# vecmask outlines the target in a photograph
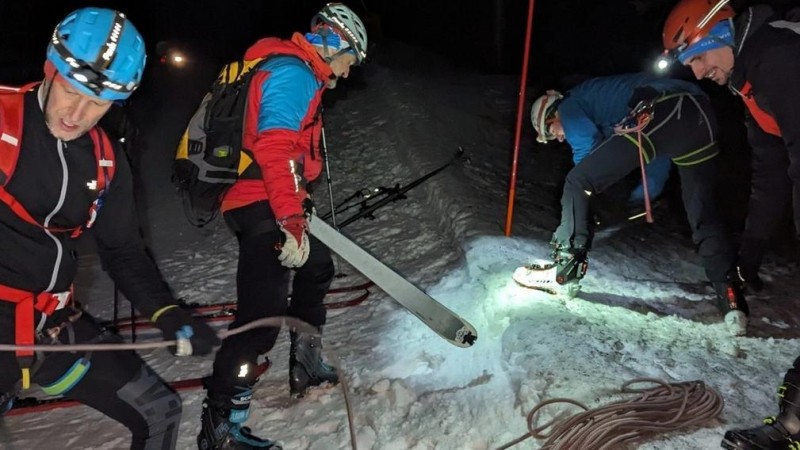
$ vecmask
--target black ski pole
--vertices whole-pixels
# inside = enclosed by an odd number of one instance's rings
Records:
[[[447,163],[415,180],[405,186],[392,189],[391,193],[379,201],[360,211],[339,224],[339,229],[363,217],[371,215],[372,212],[389,203],[404,198],[405,193],[447,168],[462,157],[464,152],[462,147],[458,146],[458,150],[452,158]]]
[[[377,198],[385,195],[389,195],[394,192],[399,188],[399,183],[392,188],[379,187],[372,190],[364,188],[352,195],[347,199],[336,206],[335,213],[340,214],[352,209],[358,207],[360,211],[370,206],[369,201],[376,201]],[[320,217],[324,220],[327,220],[331,215],[330,212]],[[356,202],[352,202],[359,195],[362,197]]]
[[[362,197],[366,197],[369,195],[369,191],[366,189],[361,189],[349,196],[338,204],[332,207],[331,211],[321,216],[320,217],[324,220],[326,220],[332,216],[332,215],[340,213],[349,209],[349,207],[342,209],[342,207],[360,196]],[[365,194],[364,192],[368,192]]]
[[[329,162],[325,132],[324,125],[321,129],[322,153],[323,158],[325,166],[325,171],[329,197],[331,208],[332,225],[336,228],[336,220],[333,196],[332,180],[331,175]]]

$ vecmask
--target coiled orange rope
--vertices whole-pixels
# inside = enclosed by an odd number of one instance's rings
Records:
[[[612,403],[606,406],[590,409],[580,402],[564,398],[559,398],[542,401],[529,412],[527,419],[529,432],[497,449],[502,450],[509,448],[531,437],[545,440],[541,450],[598,450],[619,449],[657,434],[706,425],[718,418],[723,409],[724,403],[719,393],[700,381],[669,383],[659,379],[639,378],[624,383],[621,388],[622,394],[636,394],[634,398]],[[541,426],[535,426],[536,416],[545,406],[557,403],[568,403],[581,408],[585,411],[559,422],[558,417]],[[630,386],[639,383],[654,383],[655,387],[635,389]],[[548,434],[543,431],[552,428]]]

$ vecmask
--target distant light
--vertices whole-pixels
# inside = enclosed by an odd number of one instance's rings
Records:
[[[189,59],[181,53],[177,51],[173,51],[168,54],[166,62],[168,62],[172,67],[180,68],[184,67],[189,63]]]

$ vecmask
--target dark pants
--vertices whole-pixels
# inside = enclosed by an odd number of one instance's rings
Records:
[[[653,119],[642,132],[642,143],[650,161],[657,155],[667,155],[674,160],[679,170],[683,199],[694,242],[697,246],[709,281],[723,281],[727,271],[735,266],[735,257],[723,223],[716,210],[714,196],[714,181],[716,177],[716,165],[713,156],[717,152],[715,143],[716,123],[711,106],[707,99],[684,94],[667,97],[656,102]],[[600,193],[639,167],[639,152],[636,133],[614,136],[602,143],[568,173],[562,197],[562,220],[554,235],[554,239],[559,245],[589,248],[591,241],[589,222],[589,205],[592,194]]]
[[[792,193],[793,185],[790,168],[794,168],[795,172],[800,171],[800,160],[792,162],[792,156],[788,152],[783,140],[779,137],[768,134],[759,129],[755,123],[748,123],[748,139],[752,148],[752,170],[751,191],[748,207],[748,212],[741,244],[739,262],[746,274],[755,274],[760,266],[769,240],[774,234],[779,223],[783,218],[787,206],[794,196],[795,208],[796,231],[800,234],[800,173],[794,173],[794,195]],[[793,158],[800,159],[800,155]]]
[[[259,202],[224,213],[225,220],[235,233],[239,243],[239,256],[237,276],[237,309],[235,319],[229,328],[235,328],[261,318],[283,316],[295,317],[316,327],[322,327],[327,319],[323,300],[332,281],[335,271],[329,248],[314,237],[310,236],[310,254],[306,264],[294,270],[291,291],[291,301],[288,301],[292,270],[281,265],[278,259],[279,252],[275,245],[283,240],[283,233],[278,229],[272,212],[267,202]],[[271,350],[277,339],[280,329],[262,327],[226,338],[217,352],[211,377],[207,383],[210,395],[228,396],[239,392],[235,387],[252,383],[252,380],[239,378],[240,368],[244,363],[255,367],[258,356]]]
[[[93,408],[126,426],[132,433],[131,450],[164,450],[175,449],[182,408],[180,397],[133,351],[97,351],[89,355],[90,366],[82,379],[63,395]],[[38,368],[32,373],[32,382],[46,386],[53,384],[66,374],[78,359],[87,355],[83,353],[52,352],[37,361]],[[84,313],[73,325],[74,338],[70,338],[69,329],[63,329],[59,336],[60,343],[107,343],[120,342],[121,338],[103,329],[88,314]],[[0,351],[0,390],[7,393],[14,389],[22,376],[15,353]],[[14,344],[14,305],[0,300],[0,343]],[[75,311],[70,308],[56,312],[46,322],[45,329],[64,323],[66,315]]]

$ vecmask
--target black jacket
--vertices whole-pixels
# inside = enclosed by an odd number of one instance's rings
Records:
[[[759,5],[747,9],[735,18],[735,65],[728,85],[738,94],[749,80],[757,104],[777,120],[782,132],[791,136],[783,140],[790,142],[799,142],[791,137],[800,132],[797,122],[800,117],[800,82],[800,23],[789,22],[779,16],[767,5]],[[800,20],[800,17],[793,18],[789,20]]]
[[[780,137],[765,132],[756,122],[753,116],[748,112],[747,125],[750,144],[755,154],[773,151],[788,152],[790,163],[786,173],[777,175],[784,176],[788,173],[794,184],[795,196],[800,192],[800,10],[794,9],[783,15],[776,14],[768,5],[756,5],[737,15],[735,22],[735,65],[728,86],[738,94],[748,81],[752,87],[751,93],[758,107],[774,119],[780,129]],[[800,227],[800,199],[794,198],[794,222]],[[767,177],[772,174],[760,174]]]
[[[25,94],[23,131],[19,157],[15,171],[6,188],[40,224],[47,219],[50,227],[69,228],[87,224],[91,203],[97,199],[97,193],[87,186],[97,178],[97,164],[91,137],[87,134],[75,140],[63,143],[63,151],[59,151],[58,141],[48,130],[37,97],[37,90]],[[157,309],[175,301],[154,262],[147,252],[140,234],[134,202],[131,171],[125,153],[114,143],[116,171],[93,226],[83,233],[94,238],[104,268],[126,297],[144,314],[150,315]],[[46,231],[21,219],[5,203],[0,203],[0,284],[33,292],[63,292],[71,286],[77,270],[76,239],[70,238],[70,233]]]

